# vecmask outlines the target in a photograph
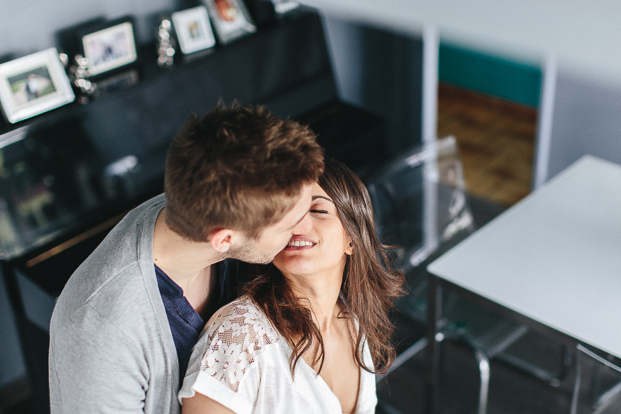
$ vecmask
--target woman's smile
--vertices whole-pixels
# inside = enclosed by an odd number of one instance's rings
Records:
[[[317,275],[329,279],[333,277],[342,278],[347,255],[352,254],[350,240],[338,216],[335,204],[317,182],[313,186],[311,207],[308,214],[311,220],[312,226],[302,234],[294,234],[285,248],[274,259],[273,263],[285,276],[304,276]]]
[[[314,247],[317,243],[312,240],[308,238],[297,236],[293,236],[289,242],[284,250],[289,251],[306,250]]]

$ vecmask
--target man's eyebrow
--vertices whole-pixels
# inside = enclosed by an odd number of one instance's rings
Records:
[[[324,199],[332,203],[335,203],[330,198],[323,196],[319,195],[316,195],[312,196],[312,198],[313,201],[319,198]]]

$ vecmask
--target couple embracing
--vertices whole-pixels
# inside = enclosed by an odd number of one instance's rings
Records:
[[[52,413],[350,413],[374,413],[376,402],[374,373],[386,370],[395,356],[389,341],[392,328],[387,316],[393,299],[401,293],[403,276],[387,267],[386,249],[376,240],[371,202],[364,186],[351,170],[336,161],[325,160],[312,132],[294,121],[277,119],[264,108],[235,105],[215,107],[202,118],[192,117],[175,137],[166,155],[165,192],[129,212],[70,278],[57,303],[51,320],[49,374]]]

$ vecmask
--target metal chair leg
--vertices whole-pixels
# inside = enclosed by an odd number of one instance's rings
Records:
[[[593,414],[600,414],[604,412],[608,409],[610,405],[618,402],[618,397],[621,392],[621,383],[618,383],[600,396],[597,400],[594,407],[595,407]]]
[[[571,406],[570,410],[570,414],[577,414],[578,406],[578,397],[580,389],[582,376],[582,363],[581,358],[577,357],[576,368],[576,377],[573,390]]]
[[[379,382],[411,358],[413,357],[427,347],[428,341],[427,337],[423,337],[412,345],[407,349],[396,357],[391,366],[384,374],[376,374],[376,382]]]
[[[480,351],[476,351],[475,354],[478,363],[480,375],[480,386],[479,401],[478,414],[487,414],[487,408],[489,387],[490,375],[491,375],[490,364],[488,357]]]

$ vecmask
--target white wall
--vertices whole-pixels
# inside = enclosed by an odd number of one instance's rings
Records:
[[[554,122],[550,139],[550,153],[547,178],[551,178],[586,153],[621,164],[621,85],[612,84],[585,78],[570,72],[559,70],[557,78],[553,117]]]
[[[127,15],[132,15],[136,17],[136,32],[137,40],[142,43],[156,37],[151,22],[161,11],[171,10],[179,0],[79,0],[0,0],[0,23],[2,38],[0,45],[0,56],[11,54],[17,57],[48,48],[56,45],[55,33],[59,30],[64,29],[100,16],[112,19]]]

